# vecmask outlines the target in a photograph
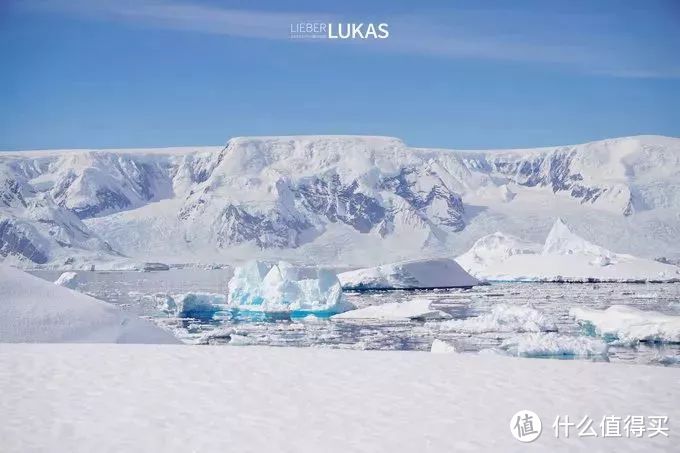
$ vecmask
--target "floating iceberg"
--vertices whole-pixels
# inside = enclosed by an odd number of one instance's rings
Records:
[[[440,330],[467,333],[504,332],[538,332],[555,331],[556,327],[553,320],[540,311],[528,306],[513,305],[507,304],[498,304],[492,307],[491,311],[472,318],[445,321],[440,324]]]
[[[457,263],[450,259],[441,258],[435,259],[414,260],[382,265],[375,267],[360,269],[339,274],[338,277],[344,290],[373,290],[451,288],[458,287],[471,287],[479,284],[478,280],[470,275]]]
[[[228,303],[230,307],[243,311],[270,313],[286,313],[295,317],[313,314],[317,316],[329,316],[352,309],[355,307],[344,299],[341,286],[335,273],[324,269],[314,269],[315,278],[302,278],[306,270],[284,262],[269,264],[259,261],[253,261],[241,267],[237,267],[228,285]]]
[[[599,338],[577,337],[562,335],[552,332],[546,333],[540,332],[538,333],[527,333],[504,340],[500,347],[502,349],[513,355],[527,357],[552,357],[556,356],[579,357],[606,356],[608,351],[608,345]]]
[[[71,289],[75,289],[78,285],[78,276],[76,272],[63,272],[60,276],[53,284]]]
[[[601,336],[608,340],[617,340],[624,343],[634,343],[639,341],[654,342],[667,342],[680,343],[680,315],[668,315],[653,311],[645,311],[622,305],[614,305],[604,310],[600,310],[578,307],[571,308],[569,313],[584,327],[591,330],[593,334]]]
[[[434,353],[443,354],[457,353],[455,346],[442,340],[435,339],[431,346],[430,352]]]
[[[539,245],[524,242],[519,239],[497,233],[479,239],[469,251],[456,259],[463,267],[478,278],[493,281],[568,281],[577,282],[600,281],[631,282],[669,282],[680,281],[680,267],[656,261],[613,252],[592,243],[573,233],[562,219],[557,219],[550,232],[542,248],[538,250]]]
[[[191,318],[201,320],[210,320],[218,312],[227,308],[226,296],[221,294],[200,292],[190,293],[175,295],[172,298],[176,304],[175,311],[177,316],[181,318]]]
[[[332,319],[365,319],[388,320],[424,320],[443,319],[450,318],[450,315],[440,310],[431,308],[432,300],[421,298],[410,300],[411,301],[388,303],[379,305],[375,305],[349,311],[333,316]]]

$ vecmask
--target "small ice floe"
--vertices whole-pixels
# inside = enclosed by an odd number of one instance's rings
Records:
[[[216,313],[222,310],[226,309],[226,296],[222,294],[202,292],[195,292],[171,296],[176,305],[176,316],[182,318],[191,318],[199,320],[211,320]]]
[[[490,312],[482,314],[476,317],[464,319],[457,319],[445,321],[440,324],[440,330],[467,333],[502,332],[540,332],[555,331],[556,327],[554,321],[547,315],[533,307],[507,304],[502,303],[493,306]]]
[[[569,312],[570,316],[574,317],[589,333],[600,336],[610,341],[617,340],[622,343],[651,342],[661,342],[680,343],[680,316],[674,315],[668,315],[653,311],[645,311],[622,305],[614,305],[604,310],[579,307],[572,307]]]
[[[265,313],[284,313],[292,317],[301,317],[313,314],[318,317],[325,317],[353,309],[353,305],[345,300],[340,283],[334,272],[324,269],[314,269],[310,270],[294,266],[285,262],[270,264],[259,261],[253,261],[241,267],[237,267],[228,285],[228,302],[230,307],[239,311]],[[311,272],[312,276],[308,278],[302,277]]]
[[[392,320],[396,321],[403,320],[426,320],[447,319],[452,317],[441,310],[433,309],[431,305],[433,301],[425,298],[419,298],[404,302],[387,303],[379,305],[374,305],[358,309],[345,312],[332,317],[333,320],[340,319],[363,319],[386,320]]]
[[[504,340],[500,347],[502,349],[513,355],[525,357],[592,357],[599,356],[606,357],[608,350],[608,346],[603,340],[596,338],[561,335],[554,332],[541,332],[537,333],[526,333]]]
[[[467,288],[478,285],[479,281],[466,272],[456,261],[444,258],[433,259],[414,260],[382,265],[375,267],[360,269],[339,274],[338,276],[344,290],[376,290],[409,289],[453,288],[460,287]]]
[[[431,346],[430,352],[434,353],[443,354],[457,353],[455,346],[452,344],[439,339],[435,339]]]
[[[151,296],[155,306],[158,310],[170,314],[177,314],[177,305],[174,299],[170,295],[162,293],[158,293]]]
[[[650,363],[670,366],[671,365],[680,365],[680,355],[670,355],[658,354],[650,359]]]
[[[78,280],[78,276],[76,272],[63,272],[59,277],[53,284],[71,289],[76,289],[78,285],[79,281]]]
[[[145,262],[139,263],[134,265],[134,269],[138,271],[150,272],[151,271],[165,271],[170,270],[170,266],[164,263],[156,262]]]

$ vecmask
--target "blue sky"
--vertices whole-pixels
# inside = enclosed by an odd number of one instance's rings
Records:
[[[413,146],[464,148],[525,147],[576,143],[610,137],[639,134],[680,135],[680,1],[450,1],[410,2],[380,1],[260,1],[242,2],[191,0],[5,0],[0,3],[0,150],[94,147],[138,147],[219,144],[236,135],[361,134],[398,136]],[[391,36],[382,42],[293,40],[288,38],[290,22],[312,20],[351,22],[387,22]]]

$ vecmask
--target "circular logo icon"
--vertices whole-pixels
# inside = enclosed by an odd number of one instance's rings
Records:
[[[513,415],[510,421],[510,430],[513,436],[518,440],[522,442],[531,442],[535,440],[540,436],[542,429],[541,421],[538,415],[532,411],[528,410],[521,410]]]

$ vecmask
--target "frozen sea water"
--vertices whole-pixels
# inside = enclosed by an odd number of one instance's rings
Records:
[[[454,345],[458,352],[472,352],[497,348],[506,340],[514,336],[517,332],[497,331],[478,333],[454,332],[440,328],[445,321],[392,320],[388,321],[319,319],[314,317],[294,318],[279,315],[272,317],[236,315],[228,311],[218,312],[214,319],[206,321],[173,317],[159,310],[150,296],[159,293],[176,294],[192,292],[209,292],[226,294],[231,269],[202,270],[198,269],[177,269],[163,272],[78,272],[78,290],[153,319],[157,323],[172,330],[184,341],[239,345],[304,346],[362,349],[393,350],[429,350],[434,339],[440,339]],[[348,301],[360,308],[371,305],[405,301],[424,297],[433,300],[432,307],[446,312],[454,319],[466,319],[490,312],[492,307],[500,303],[532,306],[553,320],[560,335],[582,336],[589,334],[569,316],[569,309],[574,306],[602,309],[618,304],[680,316],[680,284],[644,284],[598,283],[578,284],[518,283],[500,283],[466,290],[392,291],[382,292],[346,293]],[[586,359],[680,366],[680,344],[647,344],[641,343],[634,347],[611,345],[607,356]],[[52,282],[59,277],[60,272],[38,271],[33,273]]]

